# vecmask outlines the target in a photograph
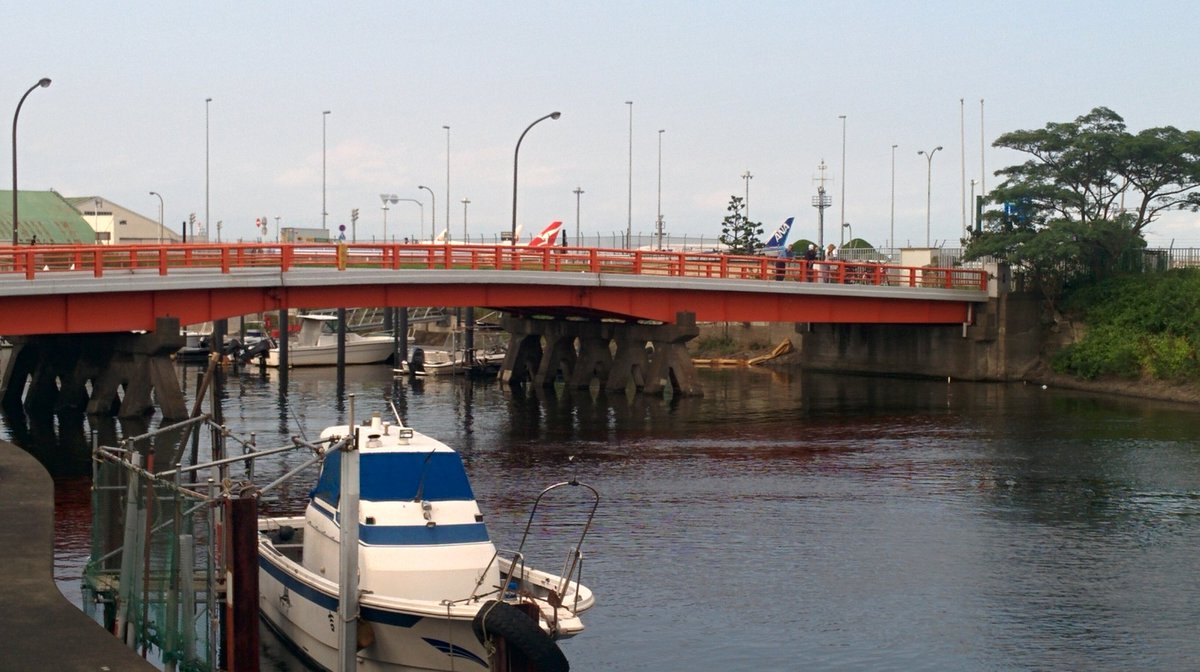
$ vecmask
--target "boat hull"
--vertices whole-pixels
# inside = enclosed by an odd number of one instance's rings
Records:
[[[345,364],[370,364],[384,362],[392,355],[394,346],[392,339],[388,337],[380,338],[372,337],[354,341],[347,341],[345,349]],[[304,346],[291,346],[288,350],[288,367],[307,366],[333,366],[337,364],[337,348],[335,344],[328,345]],[[266,358],[266,366],[279,367],[279,349],[272,348]]]
[[[374,672],[487,671],[487,652],[474,636],[470,618],[441,618],[384,608],[365,599],[360,605],[359,642],[369,628],[371,642],[359,650],[357,670]],[[289,561],[269,558],[266,554],[259,554],[260,613],[272,628],[311,661],[328,670],[338,669],[338,640],[337,595],[305,581],[287,566]]]

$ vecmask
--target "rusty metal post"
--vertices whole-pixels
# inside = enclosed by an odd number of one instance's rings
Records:
[[[227,524],[226,553],[230,579],[226,588],[226,638],[225,645],[228,668],[231,672],[259,672],[259,658],[257,534],[257,500],[252,492],[247,491],[225,500]]]

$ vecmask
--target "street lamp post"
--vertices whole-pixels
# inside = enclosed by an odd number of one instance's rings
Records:
[[[164,220],[164,212],[163,199],[161,195],[154,191],[150,191],[149,195],[158,197],[160,202],[159,215],[159,220],[160,232],[159,241],[160,245],[163,244],[164,226],[163,228]]]
[[[625,101],[629,108],[629,149],[628,156],[629,160],[628,179],[627,221],[627,229],[626,242],[625,246],[627,249],[632,247],[632,242],[631,238],[632,232],[632,218],[631,214],[632,210],[632,147],[633,125],[633,101]]]
[[[845,179],[846,157],[846,115],[838,115],[842,122],[842,144],[841,177],[840,214],[840,220],[844,227],[840,227],[840,237],[844,231],[845,217]],[[839,247],[844,246],[844,239],[842,239]]]
[[[658,187],[657,210],[656,228],[657,236],[657,249],[661,251],[662,249],[663,230],[664,226],[661,204],[662,180],[662,135],[666,130],[661,128],[658,132]]]
[[[446,210],[445,218],[447,229],[447,238],[449,241],[450,235],[449,231],[450,223],[450,209],[451,205],[450,192],[450,125],[443,125],[443,128],[446,132],[446,198],[445,196]]]
[[[210,97],[206,99],[205,124],[205,215],[203,223],[206,231],[209,224],[210,186],[210,133],[209,131],[210,105],[213,99]]]
[[[276,224],[276,229],[277,237],[276,235],[277,240],[276,241],[277,243],[281,242],[281,235],[280,224],[281,216],[276,216],[274,217]]]
[[[417,204],[420,208],[420,216],[419,225],[417,231],[418,236],[415,236],[413,242],[416,243],[421,231],[423,228],[423,203],[417,199],[407,198],[398,198],[397,201],[412,202]]]
[[[971,178],[970,183],[970,193],[968,224],[968,228],[965,234],[964,238],[970,238],[971,233],[975,230],[977,225],[976,216],[976,206],[975,187],[980,181]]]
[[[461,201],[463,205],[463,243],[468,242],[468,215],[467,208],[470,202],[465,196]]]
[[[418,189],[427,191],[430,193],[431,201],[431,244],[435,242],[437,237],[436,228],[436,197],[431,188],[421,185]]]
[[[387,232],[387,221],[388,203],[393,204],[397,203],[399,199],[397,195],[393,194],[380,194],[382,204],[383,218],[383,243],[387,243],[388,239]]]
[[[18,232],[19,224],[18,213],[17,140],[17,122],[21,108],[26,98],[35,88],[47,88],[51,83],[50,78],[42,78],[27,90],[20,99],[15,111],[13,120],[12,145],[13,208],[12,237],[12,246],[18,246]]]
[[[749,193],[749,182],[753,177],[748,168],[741,176],[745,183],[745,200],[744,217],[748,228],[749,226],[749,204],[750,200]]]
[[[893,144],[891,147],[891,194],[890,217],[889,240],[889,246],[894,252],[895,244],[894,232],[895,212],[895,151],[899,145]]]
[[[326,141],[327,137],[326,132],[327,123],[327,118],[331,113],[330,109],[322,112],[322,229],[327,228],[326,221],[327,214],[326,187],[326,168],[327,146]]]
[[[580,224],[580,201],[581,195],[586,192],[578,186],[573,192],[577,197],[576,220],[576,227],[575,242],[576,246],[582,246]]]
[[[931,166],[933,155],[938,151],[943,149],[943,146],[938,146],[926,153],[923,149],[918,151],[918,155],[922,155],[926,157],[927,161],[927,210],[926,233],[926,239],[925,246],[930,248],[930,231],[931,209]]]
[[[518,168],[519,150],[524,137],[535,125],[547,119],[559,119],[561,115],[560,111],[555,111],[536,120],[527,127],[518,138],[514,152],[513,191],[512,219],[511,232],[511,244],[516,245],[517,213],[517,202]]]

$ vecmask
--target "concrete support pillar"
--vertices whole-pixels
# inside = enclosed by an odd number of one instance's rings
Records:
[[[598,329],[586,329],[579,335],[579,354],[569,384],[572,388],[579,389],[588,388],[594,379],[599,379],[602,384],[608,380],[613,364],[613,357],[610,346],[611,336],[603,333]]]
[[[533,379],[540,365],[542,357],[541,337],[537,334],[523,334],[510,331],[509,345],[501,368],[500,381],[514,385],[520,384]]]
[[[678,313],[676,324],[648,325],[593,321],[541,320],[506,317],[501,326],[511,334],[509,349],[501,371],[501,379],[514,385],[530,379],[539,386],[551,386],[561,372],[569,387],[586,389],[594,378],[599,378],[602,388],[612,391],[623,390],[631,383],[639,390],[652,394],[662,394],[669,383],[674,394],[686,396],[703,396],[686,344],[699,333],[692,313]],[[616,356],[611,354],[615,342]]]
[[[608,378],[604,383],[604,389],[611,391],[624,391],[631,382],[637,390],[642,390],[645,385],[645,376],[649,366],[649,358],[646,348],[646,340],[639,341],[630,337],[628,325],[620,325],[615,329],[616,352]]]
[[[0,381],[0,390],[5,408],[10,409],[20,408],[23,396],[25,384],[33,372],[36,357],[26,350],[36,350],[36,346],[31,345],[25,338],[13,338],[13,347],[3,373],[3,377]]]
[[[543,337],[545,343],[541,359],[538,365],[537,371],[533,378],[533,382],[542,387],[552,386],[557,379],[560,373],[564,380],[571,380],[577,359],[575,348],[575,330],[571,328],[564,322],[557,322],[550,325]]]
[[[177,318],[159,319],[157,331],[146,334],[87,334],[32,336],[18,339],[2,381],[5,403],[16,405],[23,401],[25,408],[61,411],[86,407],[88,414],[137,417],[153,411],[155,399],[165,418],[180,419],[187,417],[187,411],[170,356],[184,344]],[[91,382],[92,394],[87,394],[87,382]]]

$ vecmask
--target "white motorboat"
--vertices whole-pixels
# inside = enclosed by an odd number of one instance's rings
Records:
[[[300,331],[296,338],[288,344],[288,366],[332,366],[337,364],[337,317],[330,315],[300,315]],[[365,336],[349,331],[345,335],[345,364],[367,364],[383,362],[393,354],[394,342],[392,336]],[[279,367],[279,347],[273,347],[267,354],[266,366]]]
[[[595,604],[592,592],[578,582],[582,564],[581,547],[600,499],[594,488],[574,480],[552,485],[538,495],[517,551],[499,551],[490,538],[458,453],[442,443],[403,426],[382,422],[377,414],[368,424],[330,427],[321,434],[328,455],[304,515],[259,520],[260,611],[267,623],[310,660],[327,669],[336,669],[346,654],[339,654],[340,628],[338,577],[342,561],[340,504],[341,446],[356,446],[359,452],[358,569],[357,670],[368,671],[486,671],[499,638],[502,649],[517,650],[542,672],[565,671],[570,667],[555,641],[583,631],[580,615]],[[565,486],[581,486],[593,496],[583,512],[582,532],[569,554],[561,577],[526,567],[525,544],[539,504],[547,493]]]
[[[490,375],[494,376],[499,370],[505,356],[504,351],[473,351],[469,357],[465,350],[449,350],[437,348],[414,348],[412,356],[407,360],[402,361],[394,373],[421,377],[465,374],[483,377]]]

